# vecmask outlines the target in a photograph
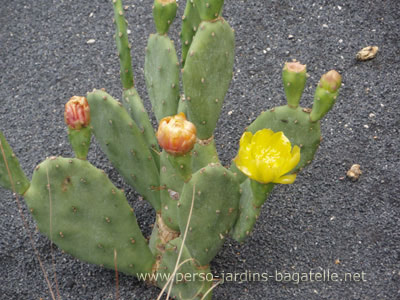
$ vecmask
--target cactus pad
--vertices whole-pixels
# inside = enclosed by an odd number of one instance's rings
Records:
[[[156,117],[158,121],[167,116],[175,115],[177,111],[180,97],[179,82],[179,77],[180,67],[173,42],[166,36],[162,36],[158,34],[152,34],[149,38],[146,50],[145,65],[145,78],[150,100]]]
[[[178,204],[179,224],[182,233],[185,231],[191,206],[194,190],[194,204],[191,219],[190,226],[185,243],[192,256],[196,258],[201,265],[207,265],[217,253],[223,244],[228,233],[236,220],[238,211],[238,207],[240,196],[239,186],[233,173],[218,164],[211,164],[195,173],[190,181],[184,186],[182,194]]]
[[[59,157],[54,157],[46,160],[35,169],[32,180],[32,185],[25,194],[25,198],[32,214],[36,220],[40,231],[45,234],[64,251],[86,262],[102,265],[114,270],[114,248],[117,254],[118,270],[128,274],[135,274],[139,272],[150,272],[155,261],[139,228],[133,211],[125,199],[124,193],[113,185],[104,172],[96,168],[86,161]]]
[[[191,45],[189,51],[183,71],[183,83],[190,121],[196,125],[199,139],[207,139],[212,136],[218,120],[224,99],[232,78],[234,55],[234,34],[232,29],[224,19],[221,18],[213,22],[202,22],[199,27]]]
[[[184,66],[188,52],[194,36],[196,32],[201,21],[200,17],[197,10],[194,5],[193,0],[187,0],[185,9],[184,14],[182,18],[182,27],[180,35],[182,47],[182,66]]]
[[[110,95],[102,91],[94,91],[87,96],[92,116],[91,121],[93,132],[102,149],[106,154],[115,167],[129,184],[135,188],[146,200],[148,200],[157,211],[160,209],[159,188],[159,175],[157,166],[150,151],[152,151],[144,138],[144,133],[130,117],[126,110],[122,106],[122,104],[113,99]]]
[[[22,194],[30,187],[30,183],[25,174],[21,168],[19,162],[5,138],[2,132],[0,131],[0,186],[8,189],[13,191],[14,189],[18,194]],[[11,174],[11,180],[9,179]]]
[[[209,267],[202,267],[197,264],[196,260],[192,258],[190,253],[186,246],[182,244],[182,240],[180,237],[171,241],[165,246],[165,250],[162,257],[160,267],[158,271],[159,275],[172,275],[172,274],[175,269],[177,259],[181,247],[184,247],[182,251],[182,255],[179,262],[181,263],[190,258],[191,260],[182,265],[177,272],[176,279],[172,289],[172,294],[176,296],[180,299],[207,300],[211,300],[212,295],[211,291],[207,296],[203,298],[204,294],[209,290],[212,284],[212,275]],[[165,284],[166,280],[159,280],[157,283],[161,289]],[[186,280],[183,276],[187,276]]]

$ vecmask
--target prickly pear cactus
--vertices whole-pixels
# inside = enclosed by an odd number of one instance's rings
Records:
[[[94,90],[85,97],[74,97],[66,104],[64,117],[67,125],[69,138],[76,158],[50,157],[36,167],[31,182],[26,177],[4,136],[0,131],[0,185],[23,195],[40,231],[66,252],[84,261],[115,269],[114,255],[118,254],[117,270],[139,277],[168,290],[177,299],[211,299],[213,284],[209,264],[229,237],[242,243],[253,229],[263,204],[275,186],[294,182],[298,173],[311,162],[321,140],[320,120],[334,105],[341,83],[341,76],[333,70],[323,75],[316,89],[313,109],[301,108],[299,104],[307,78],[305,65],[295,62],[286,63],[281,73],[288,104],[264,112],[249,125],[241,138],[237,155],[228,169],[219,163],[213,135],[232,77],[234,57],[234,31],[222,16],[223,0],[187,0],[182,21],[181,41],[182,55],[179,60],[173,40],[168,37],[168,31],[176,16],[177,4],[175,0],[154,0],[153,11],[156,32],[150,36],[146,50],[144,73],[149,96],[159,127],[155,131],[134,84],[130,48],[121,0],[112,0],[116,32],[115,38],[120,60],[121,82],[124,89],[121,103],[103,90]],[[92,133],[106,155],[125,180],[152,205],[157,215],[150,241],[146,240],[139,229],[134,212],[125,199],[124,192],[116,188],[103,171],[96,168],[86,159]],[[183,275],[190,275],[191,280],[181,280]],[[163,275],[171,276],[173,280],[167,281]]]

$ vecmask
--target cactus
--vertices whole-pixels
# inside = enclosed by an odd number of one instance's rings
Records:
[[[263,112],[248,126],[241,139],[238,154],[229,168],[220,164],[213,135],[232,76],[234,57],[234,32],[221,15],[223,0],[187,0],[181,31],[182,53],[180,63],[173,41],[166,35],[177,13],[177,3],[173,0],[155,0],[153,10],[156,32],[149,37],[145,60],[145,76],[148,93],[159,126],[156,133],[134,84],[129,42],[121,0],[113,0],[117,47],[120,61],[123,92],[121,103],[101,89],[90,92],[86,97],[74,97],[66,104],[65,116],[70,140],[76,158],[50,157],[36,167],[31,182],[26,177],[4,136],[0,131],[0,185],[17,193],[23,195],[40,231],[66,252],[84,261],[114,269],[114,256],[118,256],[118,271],[143,278],[163,289],[166,285],[176,299],[211,299],[212,277],[209,265],[228,237],[242,243],[253,230],[263,204],[276,185],[293,183],[298,173],[311,162],[321,140],[320,120],[332,107],[337,97],[341,82],[340,74],[333,70],[322,76],[316,90],[312,110],[300,107],[299,103],[307,79],[305,66],[297,62],[286,63],[281,73],[288,104]],[[92,132],[103,151],[125,180],[129,184],[149,202],[156,212],[156,220],[149,243],[143,236],[138,226],[134,212],[126,201],[123,191],[117,189],[103,172],[86,160]],[[174,275],[172,285],[159,275]],[[180,280],[178,275],[189,274],[192,280]]]
[[[14,191],[22,195],[29,187],[30,183],[25,174],[21,168],[19,162],[5,138],[2,132],[0,131],[0,168],[0,186]]]

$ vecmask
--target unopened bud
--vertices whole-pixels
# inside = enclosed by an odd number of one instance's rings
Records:
[[[174,116],[170,116],[163,118],[160,122],[159,127],[157,133],[157,138],[159,143],[161,147],[169,153],[173,155],[182,155],[189,152],[194,146],[196,142],[196,133],[197,131],[195,125],[187,120],[185,114],[182,112]]]
[[[284,86],[286,96],[288,103],[289,107],[296,108],[299,104],[299,102],[305,86],[307,77],[306,70],[306,66],[300,63],[295,61],[296,62],[286,62],[282,72],[282,78]]]
[[[333,106],[336,101],[339,91],[341,84],[342,79],[340,74],[336,70],[332,70],[322,75],[322,76],[316,89],[314,97],[314,102],[312,110],[310,116],[311,121],[315,122],[321,119]]]
[[[319,83],[319,86],[324,89],[332,93],[334,93],[340,88],[342,79],[341,75],[336,71],[335,70],[331,70],[323,75],[322,76]]]
[[[90,108],[86,98],[78,96],[73,96],[66,104],[65,106],[64,119],[69,128],[72,129],[78,130],[89,125],[90,121]]]
[[[304,65],[296,61],[292,62],[286,62],[284,68],[285,69],[288,71],[298,73],[306,73],[306,65]]]

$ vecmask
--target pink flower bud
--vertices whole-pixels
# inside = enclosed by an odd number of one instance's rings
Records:
[[[156,135],[159,143],[161,147],[169,153],[173,155],[182,155],[189,152],[194,146],[196,142],[196,133],[197,131],[195,125],[187,120],[185,114],[182,112],[174,116],[170,116],[163,118],[160,122],[158,130]]]
[[[66,104],[65,106],[64,119],[69,128],[73,129],[78,130],[89,125],[90,121],[90,108],[86,98],[78,96],[73,96]]]

